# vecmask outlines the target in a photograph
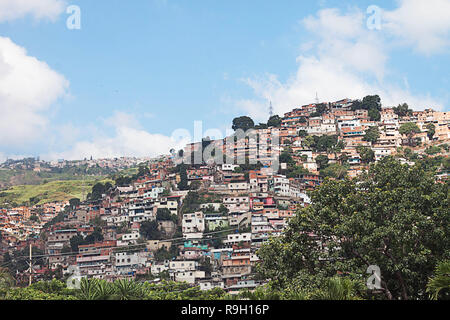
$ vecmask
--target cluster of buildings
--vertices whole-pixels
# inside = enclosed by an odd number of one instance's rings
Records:
[[[60,169],[72,167],[79,167],[86,166],[89,168],[97,167],[106,169],[117,170],[125,169],[133,167],[139,164],[150,160],[150,157],[139,158],[133,157],[125,157],[105,159],[93,159],[93,158],[81,160],[71,160],[59,159],[55,161],[48,161],[42,160],[38,157],[34,158],[28,158],[15,160],[13,159],[6,160],[5,162],[0,164],[0,169],[23,170],[31,170],[35,172],[50,172],[55,169]]]
[[[205,149],[203,142],[186,145],[182,158],[185,164],[181,166],[179,157],[168,156],[147,162],[149,171],[127,185],[116,186],[98,200],[80,203],[75,207],[67,209],[68,203],[51,204],[30,208],[1,209],[0,213],[1,247],[3,251],[11,251],[31,241],[31,236],[35,236],[33,244],[45,252],[45,264],[37,267],[35,274],[36,278],[44,270],[60,270],[66,274],[77,270],[80,276],[110,280],[121,278],[141,278],[155,280],[168,279],[186,282],[204,289],[220,287],[230,292],[254,288],[262,283],[255,278],[255,266],[258,262],[257,250],[269,237],[281,234],[296,211],[310,203],[307,191],[315,188],[323,182],[316,159],[322,153],[311,149],[304,144],[308,136],[335,135],[343,144],[339,151],[325,153],[331,163],[340,161],[345,153],[351,177],[364,167],[357,150],[358,146],[367,146],[375,152],[376,160],[395,154],[406,138],[399,133],[400,126],[407,122],[415,122],[422,131],[416,135],[424,144],[445,143],[450,140],[450,113],[427,110],[400,117],[390,108],[382,109],[380,121],[371,121],[367,110],[352,110],[352,100],[344,100],[327,104],[324,112],[317,114],[317,105],[307,105],[285,114],[279,128],[256,129],[256,144],[247,139],[243,141],[210,141],[209,145],[231,152],[236,158],[243,154],[258,164],[253,166],[209,161],[186,165],[188,157],[195,151]],[[294,162],[306,171],[290,177],[282,174],[288,165],[278,159],[281,152],[289,152]],[[365,132],[372,126],[378,126],[380,135],[376,142],[364,141]],[[431,141],[426,132],[428,123],[433,123],[437,130]],[[30,223],[30,215],[39,215],[39,222]],[[252,152],[253,148],[270,150],[266,153]],[[51,220],[62,212],[64,219]],[[178,188],[183,180],[188,188]],[[276,130],[277,138],[272,137]]]
[[[2,233],[2,237],[4,241],[8,242],[9,246],[13,246],[17,242],[23,241],[31,237],[38,237],[45,224],[50,221],[63,211],[66,206],[70,204],[68,200],[63,202],[57,202],[47,203],[40,205],[35,205],[31,207],[23,206],[9,209],[5,208],[0,208],[0,232]]]
[[[372,121],[367,110],[361,109],[353,110],[352,106],[355,101],[347,99],[332,103],[319,104],[324,107],[324,112],[318,115],[317,104],[303,106],[285,114],[282,120],[281,129],[282,144],[289,143],[294,154],[307,156],[307,160],[298,162],[313,173],[318,173],[315,158],[321,154],[328,156],[330,163],[337,162],[344,156],[347,164],[351,166],[348,172],[351,177],[358,175],[365,166],[362,164],[361,157],[358,151],[358,147],[366,147],[373,150],[376,162],[387,156],[397,154],[400,147],[405,146],[408,136],[400,134],[400,127],[405,123],[415,123],[421,131],[414,134],[414,139],[419,142],[417,146],[412,147],[413,152],[420,154],[424,152],[427,146],[434,145],[447,144],[450,140],[450,112],[441,112],[428,109],[421,111],[413,111],[401,117],[395,112],[395,108],[382,108],[380,112],[380,121]],[[337,152],[315,152],[309,148],[305,142],[308,136],[322,136],[324,135],[334,135],[343,143],[343,147]],[[378,128],[379,136],[376,141],[365,141],[364,137],[369,129],[374,127]],[[429,138],[428,131],[428,124],[433,124],[435,132],[433,136]],[[303,135],[299,134],[304,131]]]

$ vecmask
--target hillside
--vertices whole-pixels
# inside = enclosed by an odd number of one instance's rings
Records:
[[[84,181],[80,180],[52,181],[44,184],[36,185],[24,185],[14,186],[0,192],[0,207],[11,207],[30,204],[30,198],[35,198],[34,203],[41,204],[56,201],[62,201],[69,200],[72,198],[83,198],[83,189],[86,196],[91,190],[93,185],[98,182],[113,182],[112,180],[103,178],[98,179],[88,178]]]
[[[63,169],[61,172],[36,172],[32,170],[26,169],[18,169],[0,168],[0,189],[20,185],[37,185],[42,184],[53,181],[74,180],[81,180],[87,177],[91,179],[95,179],[104,178],[111,173],[106,171],[102,172],[100,171],[98,172],[85,174],[72,170]]]

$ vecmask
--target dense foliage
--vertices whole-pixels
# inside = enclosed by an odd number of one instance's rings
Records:
[[[389,299],[423,299],[427,297],[426,288],[428,278],[433,274],[434,268],[439,261],[449,258],[448,245],[450,241],[449,223],[450,217],[448,190],[448,183],[436,183],[432,172],[426,172],[420,164],[410,168],[389,157],[374,165],[358,179],[350,180],[327,180],[317,189],[311,193],[312,205],[299,211],[290,222],[287,230],[281,237],[272,239],[260,249],[258,253],[262,260],[258,268],[263,277],[271,279],[273,286],[279,289],[287,289],[295,284],[302,289],[323,287],[324,281],[339,274],[344,274],[356,281],[364,283],[368,276],[366,272],[369,265],[378,265],[381,271],[382,297]]]
[[[206,291],[202,291],[199,287],[194,287],[186,283],[178,283],[170,281],[163,281],[157,284],[124,279],[109,282],[104,280],[94,279],[87,280],[83,278],[80,283],[80,289],[69,289],[64,282],[57,280],[37,282],[26,288],[17,288],[11,287],[0,291],[0,299],[9,300],[209,300],[228,299],[230,298],[223,289],[217,288]]]

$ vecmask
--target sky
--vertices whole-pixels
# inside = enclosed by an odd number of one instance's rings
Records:
[[[317,94],[321,103],[347,98],[360,99],[369,94],[380,94],[384,108],[406,102],[415,110],[431,109],[450,111],[450,0],[347,1],[239,0],[0,0],[0,161],[34,155],[46,160],[115,157],[124,156],[151,157],[168,153],[171,148],[180,149],[194,137],[194,121],[202,121],[202,135],[217,138],[227,133],[235,116],[249,115],[256,123],[268,121],[270,101],[276,114],[282,115],[296,107],[314,102]]]

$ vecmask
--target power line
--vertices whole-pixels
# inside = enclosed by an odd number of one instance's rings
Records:
[[[192,238],[188,239],[184,237],[180,237],[176,238],[161,240],[154,240],[156,241],[181,243],[185,241],[205,241],[223,238],[227,238],[227,235],[222,237],[212,238]],[[49,254],[37,255],[33,255],[33,258],[53,257],[62,256],[75,256],[81,254],[78,252],[70,252],[66,253],[56,254],[53,255]],[[144,242],[139,244],[130,245],[124,246],[116,246],[108,247],[105,249],[128,249],[131,247],[141,247],[146,245]],[[233,228],[219,231],[204,233],[203,232],[203,236],[208,235],[226,232],[233,231],[238,231],[238,229]],[[17,260],[29,258],[28,254],[21,256],[17,256],[12,258],[12,260]],[[133,250],[123,251],[128,252]],[[152,241],[151,239],[147,241]]]

